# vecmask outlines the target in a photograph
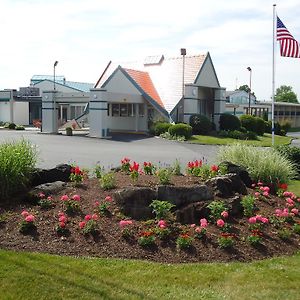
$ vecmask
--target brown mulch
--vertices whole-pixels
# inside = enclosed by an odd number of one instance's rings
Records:
[[[246,239],[250,232],[248,227],[247,218],[232,219],[228,220],[232,225],[232,229],[236,236],[234,246],[230,249],[224,249],[220,248],[217,241],[221,231],[213,224],[208,225],[207,238],[202,240],[195,239],[192,247],[187,250],[176,250],[175,236],[165,240],[156,239],[155,245],[148,247],[142,247],[137,242],[140,230],[146,226],[143,221],[134,221],[135,236],[130,239],[123,238],[118,223],[124,217],[119,208],[113,200],[110,210],[111,214],[99,218],[99,230],[94,234],[82,234],[78,225],[85,215],[94,213],[94,201],[104,199],[107,195],[112,195],[118,189],[132,185],[129,176],[116,172],[117,182],[117,188],[109,192],[101,189],[97,178],[87,179],[81,187],[74,187],[70,182],[65,190],[54,196],[54,208],[44,209],[37,205],[32,205],[13,198],[0,207],[0,248],[24,251],[41,252],[62,255],[139,259],[167,263],[249,261],[283,255],[291,255],[299,250],[300,236],[293,233],[288,240],[283,240],[278,237],[277,230],[270,223],[265,227],[263,241],[258,247],[251,246]],[[70,216],[67,224],[68,232],[65,236],[58,235],[55,229],[58,223],[58,212],[64,209],[60,197],[64,194],[71,196],[77,194],[81,195],[80,212]],[[273,197],[265,201],[259,201],[257,214],[269,217],[274,213],[275,208],[285,208],[285,200],[277,197]],[[19,225],[22,219],[21,213],[24,208],[36,216],[36,229],[25,234],[19,232]],[[180,186],[192,186],[199,183],[198,178],[185,176],[173,176],[172,184]],[[152,176],[142,175],[138,181],[137,186],[153,186],[157,185],[157,179]],[[300,221],[299,215],[295,220]],[[254,192],[250,188],[249,193]]]

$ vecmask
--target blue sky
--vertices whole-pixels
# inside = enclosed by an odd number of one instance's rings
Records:
[[[149,55],[178,56],[181,48],[187,48],[187,54],[200,54],[210,52],[221,85],[232,91],[237,86],[249,83],[248,65],[252,68],[252,89],[260,100],[269,100],[272,92],[272,19],[274,1],[214,0],[207,1],[199,0],[172,1],[100,0],[55,0],[49,1],[27,0],[0,0],[1,17],[0,22],[1,41],[0,54],[0,89],[27,86],[33,74],[53,74],[53,62],[58,59],[57,74],[66,76],[67,80],[73,81],[96,82],[109,60],[126,61],[141,59]],[[276,87],[283,84],[291,85],[300,98],[300,59],[282,58],[277,51],[276,62]],[[300,41],[300,0],[277,0],[277,14],[297,40]]]

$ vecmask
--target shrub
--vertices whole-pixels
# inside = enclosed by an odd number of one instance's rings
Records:
[[[195,134],[205,135],[209,133],[212,129],[213,128],[212,123],[206,116],[197,114],[198,115],[195,115],[191,116],[189,122],[192,128],[192,133]]]
[[[244,140],[247,138],[247,134],[237,130],[232,130],[234,131],[228,131],[228,137],[235,139]]]
[[[280,121],[280,123],[281,129],[285,131],[286,132],[288,132],[291,128],[291,121],[289,120],[283,119],[285,120]]]
[[[21,125],[17,125],[15,128],[15,130],[25,130],[25,127]]]
[[[29,183],[32,172],[33,173],[37,159],[37,152],[35,147],[31,145],[28,141],[23,140],[19,142],[8,142],[0,145],[0,199],[9,195],[14,192],[21,191]]]
[[[168,132],[173,136],[183,136],[186,138],[184,139],[189,139],[192,135],[192,127],[186,124],[180,123],[174,125],[170,127],[169,126]]]
[[[240,130],[241,124],[241,120],[240,122],[239,118],[234,115],[228,114],[224,113],[226,114],[222,114],[221,113],[219,122],[220,124],[220,129],[223,130]]]
[[[295,146],[283,145],[279,145],[281,146],[276,146],[275,149],[278,152],[282,155],[284,156],[290,161],[295,164],[296,167],[298,172],[298,175],[300,175],[300,148]]]
[[[171,180],[172,173],[172,169],[166,168],[161,168],[156,171],[156,176],[158,177],[159,181],[159,183],[163,185],[167,185],[170,184]]]
[[[163,133],[168,132],[169,128],[174,125],[170,124],[172,123],[161,122],[159,122],[154,125],[154,134],[158,136]]]
[[[173,204],[167,201],[153,200],[150,206],[153,209],[153,213],[156,215],[156,219],[160,220],[163,219],[167,219],[170,214],[170,210],[175,206]]]
[[[251,195],[247,195],[242,198],[241,203],[243,207],[243,210],[244,216],[249,217],[251,217],[253,215],[255,207],[255,197]]]
[[[251,131],[256,132],[256,121],[254,116],[250,115],[243,115],[240,117],[241,125],[242,127],[246,128],[247,131]]]
[[[9,129],[15,129],[16,128],[16,124],[14,123],[9,123],[8,128]]]
[[[272,131],[272,122],[270,121],[265,121],[264,125],[265,123],[265,131],[266,133],[270,133],[271,135]]]
[[[262,118],[258,117],[255,117],[255,130],[254,132],[261,136],[263,136],[265,132],[265,122]]]
[[[225,146],[220,147],[217,156],[219,161],[229,161],[233,163],[241,166],[247,169],[252,179],[257,182],[260,181],[264,182],[264,184],[270,184],[274,183],[277,187],[277,182],[283,183],[287,183],[296,176],[296,170],[295,165],[288,160],[273,149],[265,149],[257,148],[250,146],[240,144],[231,145]]]
[[[210,217],[212,221],[215,221],[220,218],[222,212],[225,211],[226,211],[226,207],[224,201],[220,201],[217,200],[213,201],[206,207],[210,209]]]

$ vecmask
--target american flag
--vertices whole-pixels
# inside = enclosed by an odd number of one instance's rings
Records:
[[[300,44],[294,38],[287,29],[283,23],[277,15],[277,40],[278,40],[280,44],[280,48],[281,56],[287,57],[300,58]]]

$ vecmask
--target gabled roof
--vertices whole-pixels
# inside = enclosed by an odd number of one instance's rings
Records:
[[[138,70],[142,72],[147,72],[166,110],[169,112],[173,109],[180,100],[182,96],[182,85],[183,63],[183,57],[172,57],[168,58],[161,55],[161,59],[157,59],[155,62],[150,64],[141,62],[131,62],[119,63],[123,68],[137,71]],[[204,55],[185,56],[185,64],[184,71],[185,75],[184,80],[184,84],[194,84],[205,60],[208,54]],[[103,87],[106,81],[118,66],[116,63],[111,63],[102,76],[96,87],[98,88]]]
[[[164,107],[164,105],[161,99],[160,98],[159,94],[158,94],[148,73],[146,72],[136,70],[128,69],[124,69],[127,73],[143,90],[146,93],[161,106]]]
[[[90,89],[94,87],[94,84],[92,83],[75,82],[71,81],[66,81],[64,76],[55,76],[55,84],[58,85],[64,86],[80,92],[89,92]],[[50,75],[34,75],[31,79],[31,83],[32,85],[36,85],[44,81],[48,81],[49,82],[54,83],[54,76]]]

